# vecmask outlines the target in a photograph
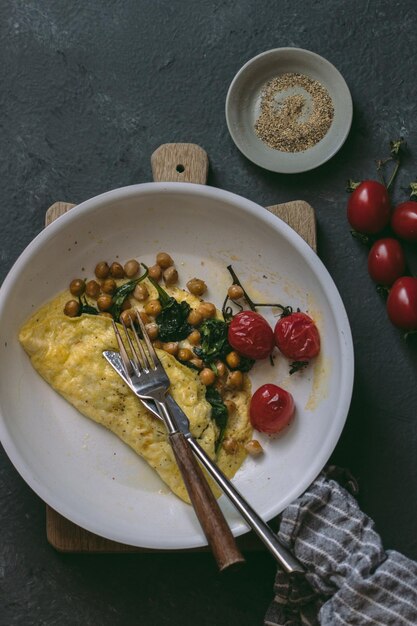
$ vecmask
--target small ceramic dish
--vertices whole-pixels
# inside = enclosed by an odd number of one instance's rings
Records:
[[[226,100],[226,119],[230,134],[237,147],[249,160],[266,169],[281,173],[300,173],[316,168],[334,156],[344,143],[351,127],[353,106],[349,89],[340,72],[328,61],[317,54],[310,51],[296,48],[277,48],[260,54],[247,62],[238,72],[231,83]],[[326,89],[332,100],[334,109],[333,119],[329,129],[322,139],[312,147],[300,152],[286,152],[272,148],[257,136],[254,125],[260,114],[262,93],[267,82],[284,73],[299,73],[319,82]]]

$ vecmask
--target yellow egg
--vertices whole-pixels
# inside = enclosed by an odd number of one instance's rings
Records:
[[[109,429],[149,463],[175,494],[188,503],[189,498],[176,463],[163,423],[151,414],[106,361],[102,354],[104,350],[118,350],[111,319],[101,316],[87,315],[71,318],[63,314],[63,308],[69,297],[69,292],[64,292],[36,312],[21,328],[19,339],[37,372],[59,393],[82,414]],[[205,388],[200,380],[197,372],[179,363],[174,357],[163,351],[157,351],[170,380],[170,392],[189,418],[191,432],[211,458],[216,459],[215,445],[219,430],[211,416],[211,405],[205,400]],[[235,453],[231,455],[220,448],[216,460],[219,466],[228,477],[232,477],[245,459],[246,453],[244,446],[251,438],[252,432],[248,417],[248,406],[250,395],[250,381],[246,378],[244,390],[229,394],[238,408],[229,419],[225,437],[234,438],[239,444]],[[170,292],[179,299],[186,297],[191,306],[196,306],[199,299],[173,287]],[[213,489],[218,496],[220,491]]]

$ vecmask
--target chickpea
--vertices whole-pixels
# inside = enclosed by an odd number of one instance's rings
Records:
[[[189,363],[193,365],[198,369],[203,369],[204,365],[204,363],[202,359],[196,357],[189,360]]]
[[[219,377],[223,377],[227,372],[227,370],[226,366],[223,361],[218,361],[215,363],[216,371],[217,369],[217,374]]]
[[[115,278],[120,279],[125,277],[125,273],[123,267],[120,263],[116,262],[113,262],[110,267],[110,273],[113,278]]]
[[[236,454],[239,448],[239,442],[232,438],[225,438],[222,444],[223,448],[227,454],[232,455],[232,454]]]
[[[158,282],[161,279],[162,275],[162,270],[160,266],[156,264],[148,268],[148,276],[154,280]]]
[[[157,349],[163,349],[163,345],[161,341],[159,340],[155,340],[153,343],[154,348]]]
[[[223,395],[225,387],[224,382],[218,378],[217,378],[214,384],[214,388],[217,390],[220,395]]]
[[[159,300],[158,299],[154,299],[152,300],[151,300],[145,305],[144,310],[145,311],[147,315],[155,317],[162,311],[162,306]]]
[[[140,284],[137,284],[133,292],[133,296],[136,300],[140,301],[144,301],[145,300],[149,297],[149,293],[148,289],[146,285],[142,283],[138,283]]]
[[[110,272],[110,269],[108,263],[104,261],[102,261],[97,264],[95,268],[95,273],[96,277],[100,279],[104,279],[108,277]]]
[[[212,385],[215,381],[216,377],[212,369],[205,367],[199,374],[200,379],[203,384],[207,386]]]
[[[103,294],[98,297],[97,302],[97,306],[100,311],[108,311],[111,307],[113,303],[113,302],[112,298],[110,294]]]
[[[151,320],[147,313],[145,311],[141,311],[140,310],[139,315],[143,323],[146,325],[151,323]],[[136,314],[136,309],[135,312]]]
[[[162,344],[162,349],[168,353],[174,356],[178,353],[178,342],[167,342]]]
[[[135,277],[139,272],[140,266],[137,260],[131,259],[125,263],[123,268],[125,273],[126,277],[131,278]]]
[[[79,296],[83,294],[85,290],[85,281],[81,279],[73,279],[70,284],[69,289],[72,295],[77,296]]]
[[[232,351],[226,355],[226,362],[229,367],[233,369],[233,368],[237,368],[239,365],[241,360],[239,355],[236,351]]]
[[[194,326],[198,326],[203,320],[201,313],[199,313],[196,309],[192,309],[189,314],[187,320],[190,324]]]
[[[121,313],[119,317],[121,323],[125,324],[126,326],[130,326],[131,322],[135,322],[136,318],[136,314],[135,310],[130,308],[123,311]]]
[[[130,298],[127,297],[123,302],[121,306],[121,310],[123,311],[132,308],[130,301]]]
[[[236,389],[241,389],[243,386],[243,375],[241,371],[237,370],[236,371],[230,372],[226,382],[226,384],[229,388]]]
[[[78,301],[73,299],[67,302],[64,307],[64,314],[70,317],[76,317],[79,315],[80,311],[80,305]]]
[[[193,330],[187,338],[191,345],[197,345],[200,343],[201,335],[199,331],[197,330]]]
[[[231,415],[236,411],[237,407],[235,403],[231,400],[225,400],[224,403],[227,409],[229,415]]]
[[[85,292],[89,297],[96,299],[100,294],[100,286],[97,281],[93,280],[91,280],[86,283]]]
[[[163,271],[163,278],[166,285],[172,285],[177,283],[178,281],[178,273],[175,267],[171,266],[169,267]]]
[[[155,340],[158,336],[159,332],[159,326],[155,323],[151,322],[151,323],[146,324],[146,328],[148,335],[151,340]]]
[[[101,311],[108,311],[113,303],[113,299],[110,294],[106,293],[102,294],[97,299],[97,308]]]
[[[215,317],[216,313],[216,308],[214,304],[207,302],[201,302],[196,310],[202,315],[203,319],[211,318]]]
[[[236,300],[241,298],[245,295],[244,294],[243,288],[239,285],[234,284],[229,287],[227,294],[232,300]]]
[[[116,290],[117,286],[115,281],[111,278],[107,278],[102,282],[101,287],[102,292],[106,293],[107,294],[113,294]]]
[[[197,278],[193,278],[187,282],[187,287],[190,293],[194,295],[199,296],[203,295],[206,291],[207,290],[207,286],[203,280]]]
[[[164,252],[159,252],[156,257],[156,262],[159,267],[163,269],[166,269],[174,264],[173,260],[170,255]]]
[[[183,361],[188,361],[194,357],[193,353],[190,349],[186,348],[182,348],[178,350],[177,356],[178,360]]]
[[[263,453],[263,449],[259,441],[255,440],[250,440],[250,441],[246,443],[244,447],[245,447],[246,451],[252,456],[256,456],[262,453]]]

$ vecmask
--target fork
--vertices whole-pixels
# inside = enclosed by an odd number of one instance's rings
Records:
[[[192,435],[190,431],[188,418],[181,408],[168,392],[166,399],[169,409],[175,418],[177,424],[197,458],[222,490],[225,495],[253,530],[275,558],[284,571],[291,575],[305,575],[305,569],[301,564],[280,541],[272,529],[258,514],[233,484],[213,461]],[[104,351],[103,355],[116,372],[120,375],[127,385],[135,392],[135,387],[130,377],[126,373],[121,356],[118,352]],[[162,418],[157,410],[154,402],[149,399],[142,398],[142,402],[148,410],[161,420]]]
[[[134,386],[136,395],[140,398],[154,401],[158,411],[166,426],[170,443],[186,488],[198,519],[221,571],[231,566],[243,563],[244,559],[237,546],[232,533],[197,461],[192,452],[184,435],[179,429],[166,404],[166,394],[170,385],[170,381],[162,365],[150,340],[138,310],[136,315],[146,347],[146,351],[131,319],[132,340],[126,325],[122,322],[126,338],[130,351],[130,356],[115,322],[113,326],[124,367]]]

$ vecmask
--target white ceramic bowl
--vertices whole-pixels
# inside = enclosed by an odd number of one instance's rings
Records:
[[[54,222],[36,237],[15,263],[0,290],[0,367],[0,437],[7,454],[24,479],[41,498],[74,523],[105,537],[136,546],[170,549],[202,546],[207,544],[191,508],[172,495],[146,463],[108,431],[79,414],[37,375],[17,339],[19,327],[36,308],[65,288],[75,275],[92,275],[97,260],[136,257],[150,265],[160,249],[170,252],[175,260],[183,283],[196,274],[209,284],[208,298],[220,306],[231,279],[225,267],[230,263],[254,297],[288,303],[310,311],[319,324],[323,350],[315,366],[290,378],[287,365],[282,358],[273,369],[268,362],[256,364],[252,376],[254,388],[265,381],[283,383],[293,392],[297,406],[296,420],[285,435],[276,440],[261,436],[265,451],[263,458],[249,458],[233,480],[265,520],[275,516],[307,487],[330,457],[345,422],[351,397],[353,370],[352,340],[344,307],[332,279],[318,257],[292,229],[263,208],[243,198],[218,189],[183,183],[150,183],[118,189],[88,200]],[[246,532],[247,526],[223,497],[219,500],[235,535]],[[275,317],[266,312],[272,324]]]
[[[231,137],[241,152],[254,163],[268,170],[283,173],[298,173],[314,169],[330,159],[340,149],[347,137],[351,126],[353,109],[351,96],[346,83],[339,71],[328,61],[317,54],[310,51],[296,48],[279,48],[264,52],[248,61],[235,76],[229,88],[226,100],[226,120]],[[327,90],[332,99],[334,108],[334,118],[327,134],[314,146],[302,152],[292,153],[279,151],[271,148],[256,135],[254,127],[260,112],[261,93],[265,84],[274,77],[287,72],[297,72],[320,82]]]

